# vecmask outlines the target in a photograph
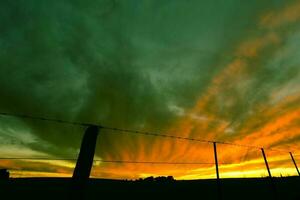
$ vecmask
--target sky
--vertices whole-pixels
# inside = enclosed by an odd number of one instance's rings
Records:
[[[300,43],[300,1],[290,0],[249,1],[235,0],[185,0],[100,0],[46,1],[23,0],[9,1],[0,1],[0,111],[66,120],[102,124],[107,126],[160,133],[184,137],[221,141],[280,150],[266,152],[274,175],[292,175],[296,173],[288,154],[291,150],[300,163]],[[215,178],[213,144],[128,134],[100,129],[92,176],[103,178],[132,179],[149,176],[172,175],[178,179]],[[0,121],[0,157],[31,157],[76,158],[85,127],[1,116]],[[217,145],[221,177],[267,176],[260,150],[222,144]],[[8,168],[14,177],[33,176],[71,176],[75,162],[66,161],[0,160],[0,167]],[[163,162],[196,162],[207,163],[202,165],[164,165],[105,163],[100,160],[158,161]]]

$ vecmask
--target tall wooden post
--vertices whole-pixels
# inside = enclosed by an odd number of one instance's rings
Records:
[[[222,198],[221,181],[220,183],[219,170],[218,162],[217,151],[217,147],[216,142],[213,142],[214,152],[215,163],[216,171],[217,182],[218,192],[218,196],[219,200],[223,199]]]
[[[94,156],[99,128],[98,126],[89,126],[84,133],[77,162],[74,170],[72,180],[72,184],[70,190],[70,200],[84,200],[85,198],[86,185],[87,185],[91,170],[93,164],[93,160]]]
[[[299,176],[300,176],[300,173],[295,160],[291,152],[289,152],[290,155],[295,167],[297,171]]]
[[[73,173],[73,180],[80,181],[84,181],[88,180],[93,163],[93,160],[96,146],[96,142],[99,130],[99,126],[89,126],[86,130],[83,137],[80,150],[75,169]]]

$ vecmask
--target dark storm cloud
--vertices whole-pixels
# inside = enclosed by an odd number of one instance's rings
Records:
[[[197,99],[206,88],[213,76],[222,70],[228,60],[233,58],[227,56],[234,46],[255,24],[252,16],[265,8],[267,3],[248,3],[237,1],[218,2],[218,4],[208,2],[192,1],[116,1],[103,0],[99,1],[0,1],[0,36],[0,107],[2,111],[48,117],[67,120],[101,123],[111,126],[158,130],[166,127],[179,116],[169,106],[177,106],[183,109],[187,109],[193,106]],[[83,128],[29,121],[28,120],[14,123],[15,128],[21,130],[26,126],[38,139],[26,143],[30,148],[56,155],[69,155],[78,148]],[[219,110],[220,115],[233,121],[240,116],[242,112],[248,110],[246,98],[233,90],[225,92],[224,96],[237,95],[237,106],[223,109],[228,115]],[[101,136],[105,142],[101,143],[103,150],[106,146],[116,157],[121,148],[119,142],[127,143],[133,153],[138,148],[134,141],[130,141],[127,136],[110,136],[106,135]],[[249,93],[264,81],[272,82],[277,72],[263,68],[260,74],[270,74],[269,78],[259,75],[249,89]],[[283,81],[287,80],[290,76],[277,77]],[[277,2],[273,7],[279,7],[283,3]]]

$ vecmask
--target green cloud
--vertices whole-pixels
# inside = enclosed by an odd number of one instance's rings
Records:
[[[185,109],[192,108],[197,100],[206,90],[214,76],[223,69],[232,58],[231,53],[239,42],[250,34],[255,33],[256,17],[263,11],[273,8],[280,8],[285,2],[276,0],[272,4],[259,1],[246,2],[234,1],[219,2],[207,1],[112,1],[105,0],[97,1],[20,1],[0,2],[0,23],[1,27],[0,40],[0,109],[4,111],[69,120],[100,123],[112,126],[136,129],[165,130],[180,117],[170,109],[170,104]],[[213,109],[222,118],[242,124],[243,115],[251,110],[251,106],[267,99],[270,92],[294,79],[299,71],[297,56],[291,61],[289,52],[285,58],[286,68],[280,68],[278,62],[266,53],[263,58],[252,63],[263,67],[250,75],[251,83],[245,88],[234,88],[219,95],[225,99],[235,95],[235,103],[230,107],[223,107],[220,111],[215,108],[217,102],[210,102]],[[65,156],[77,153],[84,128],[36,121],[25,120],[13,123],[21,132],[24,128],[22,123],[29,132],[40,139],[27,145],[31,148],[51,154]],[[133,140],[134,136],[102,134],[100,154],[108,154],[117,157],[124,148],[136,153],[139,149],[138,140]],[[291,41],[287,41],[286,48],[291,50],[297,36]],[[147,138],[149,144],[154,141]],[[2,125],[8,122],[1,120]],[[128,145],[124,147],[120,143]]]

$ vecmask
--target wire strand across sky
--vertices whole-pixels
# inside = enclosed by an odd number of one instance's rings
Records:
[[[123,160],[107,160],[96,159],[92,160],[95,162],[108,163],[116,163],[135,164],[145,164],[164,165],[212,165],[216,163],[200,162],[174,162],[156,161],[141,161]],[[76,158],[52,158],[42,157],[38,158],[30,157],[23,157],[25,158],[19,157],[0,157],[0,160],[24,160],[43,161],[75,161],[78,159]]]
[[[35,120],[46,121],[57,123],[69,124],[79,126],[96,126],[100,128],[100,129],[104,129],[108,130],[115,131],[118,133],[126,133],[142,135],[150,136],[167,138],[192,141],[207,143],[214,143],[230,145],[248,148],[256,149],[260,149],[262,148],[274,151],[289,153],[289,151],[285,151],[277,149],[271,148],[261,147],[249,145],[233,143],[224,141],[217,141],[201,139],[185,137],[178,136],[165,134],[160,134],[146,131],[142,131],[112,127],[107,126],[99,124],[87,122],[79,122],[63,120],[44,117],[31,116],[29,115],[14,113],[0,112],[0,116],[13,117]]]

